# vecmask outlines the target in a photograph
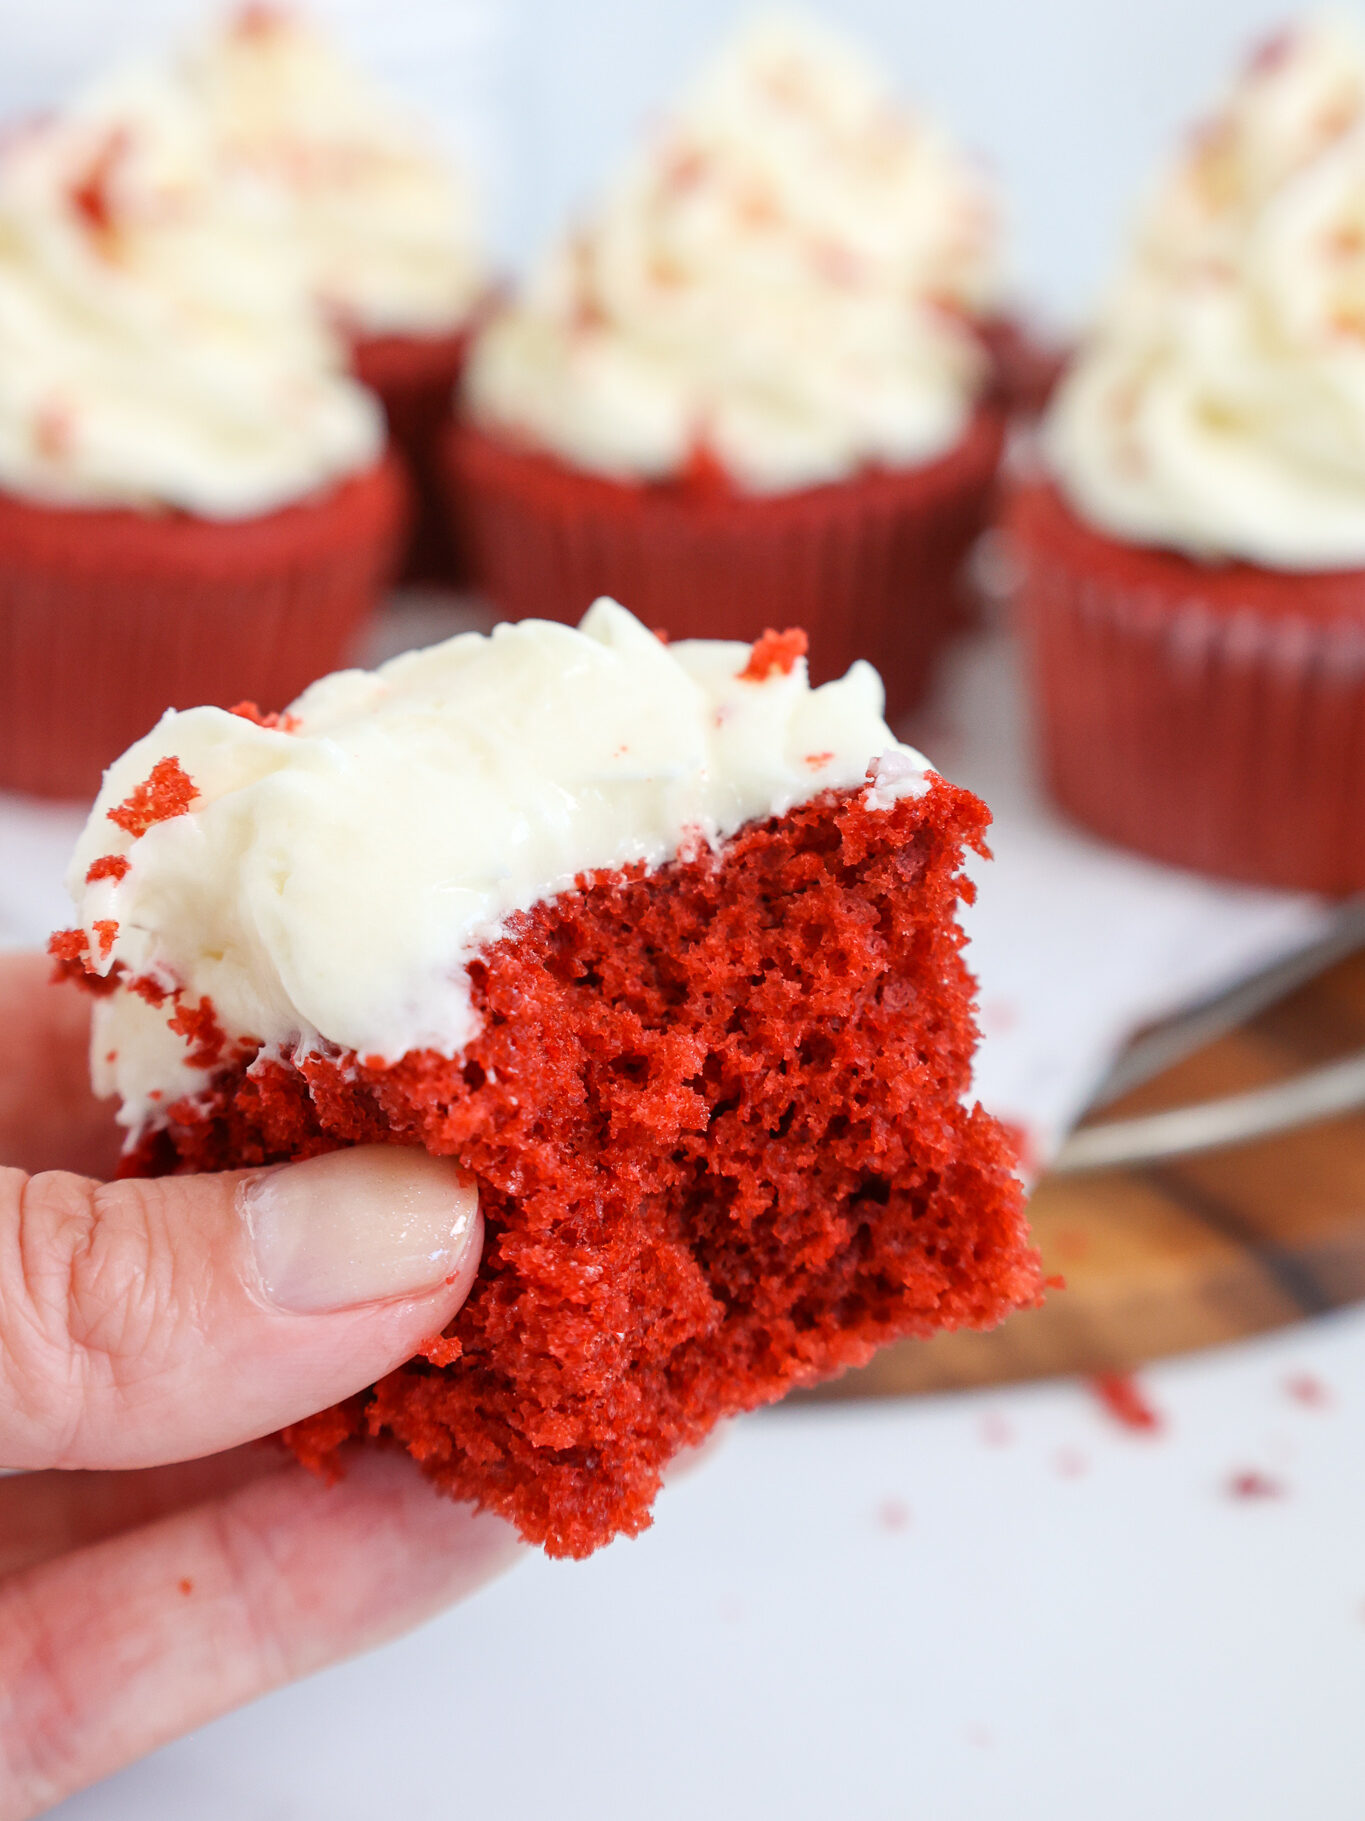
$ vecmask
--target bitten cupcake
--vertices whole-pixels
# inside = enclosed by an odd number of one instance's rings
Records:
[[[974,321],[992,313],[997,291],[994,216],[981,180],[935,128],[901,113],[875,73],[847,45],[812,25],[784,19],[745,30],[623,173],[590,221],[553,250],[525,290],[477,335],[467,376],[465,420],[450,433],[450,475],[479,577],[503,610],[576,619],[598,592],[617,593],[673,636],[753,637],[783,617],[807,624],[822,676],[837,674],[862,653],[882,669],[893,714],[915,697],[954,614],[961,558],[981,524],[1001,451],[1002,413],[989,398],[991,365]]]
[[[1280,35],[1257,54],[1158,191],[1107,311],[1062,386],[1043,429],[1041,473],[1021,489],[1011,512],[1047,775],[1059,803],[1093,830],[1162,859],[1239,879],[1340,894],[1365,888],[1365,100],[1365,43],[1346,22],[1322,19]]]
[[[172,704],[288,701],[311,676],[341,660],[389,570],[405,516],[402,482],[384,454],[383,418],[305,302],[281,245],[213,181],[202,137],[175,87],[150,68],[121,72],[11,142],[0,162],[0,785],[54,795],[89,795],[125,743]]]
[[[415,526],[409,567],[416,573],[441,576],[452,566],[444,512],[434,507],[432,446],[463,362],[470,322],[488,287],[472,196],[460,172],[396,100],[383,92],[302,17],[286,9],[260,5],[245,7],[186,53],[181,70],[230,174],[247,176],[275,192],[315,297],[351,344],[356,374],[381,398],[395,441],[409,463],[423,507]]]
[[[348,1439],[407,1449],[441,1490],[503,1514],[551,1554],[577,1556],[646,1527],[665,1464],[727,1417],[838,1373],[893,1338],[993,1325],[1043,1292],[1009,1136],[969,1095],[976,1028],[957,905],[973,893],[961,866],[989,823],[985,806],[891,736],[870,666],[811,689],[799,631],[743,643],[663,643],[616,603],[599,601],[578,629],[527,619],[315,683],[272,728],[207,708],[168,716],[111,768],[68,875],[80,923],[53,939],[53,954],[97,996],[92,1055],[98,1092],[118,1094],[129,1139],[123,1175],[254,1167],[359,1143],[405,1144],[457,1159],[477,1196],[485,1228],[480,1276],[455,1325],[371,1388],[285,1432],[297,1455],[326,1471]]]

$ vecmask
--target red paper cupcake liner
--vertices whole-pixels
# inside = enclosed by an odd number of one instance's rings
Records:
[[[1082,524],[1049,483],[1023,487],[1011,503],[1007,526],[1020,569],[1019,606],[1029,649],[1046,781],[1061,807],[1104,837],[1168,862],[1239,880],[1341,895],[1365,886],[1365,571],[1286,575],[1243,564],[1203,565],[1175,553],[1124,545]]]
[[[1012,416],[1030,420],[1041,416],[1067,365],[1070,353],[1064,344],[1043,334],[1018,317],[1003,315],[979,320],[975,327],[991,361],[991,393]]]
[[[437,446],[442,428],[452,416],[452,402],[465,362],[470,330],[465,326],[445,334],[428,336],[392,335],[357,337],[352,343],[352,369],[357,378],[380,398],[392,441],[407,466],[416,504],[401,578],[411,581],[434,581],[457,587],[468,581],[467,565],[455,542],[439,476]]]
[[[597,596],[609,593],[668,636],[753,640],[768,627],[803,626],[810,636],[812,676],[818,681],[842,674],[858,656],[872,660],[886,683],[889,715],[899,714],[920,696],[943,638],[958,617],[962,561],[988,516],[1004,431],[1003,414],[983,406],[960,443],[944,458],[911,471],[868,471],[847,482],[774,497],[737,496],[717,476],[694,484],[632,485],[592,475],[496,439],[466,423],[451,427],[445,445],[452,511],[462,525],[477,579],[504,613],[576,622]]]
[[[219,523],[181,514],[52,507],[0,494],[0,787],[51,796],[90,797],[106,765],[151,728],[168,707],[229,706],[248,698],[267,708],[284,706],[313,680],[348,659],[355,636],[393,570],[406,519],[406,487],[399,464],[390,457],[323,496],[254,519]]]

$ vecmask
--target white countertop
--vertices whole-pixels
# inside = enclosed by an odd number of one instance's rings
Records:
[[[997,1821],[1359,1821],[1365,1806],[1365,1316],[1356,1312],[1149,1372],[1144,1382],[1166,1425],[1154,1437],[1118,1428],[1084,1388],[1066,1383],[912,1401],[778,1410],[738,1424],[717,1456],[661,1498],[653,1531],[577,1565],[530,1559],[507,1579],[409,1639],[223,1720],[65,1806],[62,1821],[387,1821],[390,1816],[497,1817],[499,1821],[835,1821]],[[1234,1497],[1231,1480],[1250,1471],[1276,1483],[1276,1496]],[[1288,1387],[1309,1373],[1329,1401],[1306,1405]]]

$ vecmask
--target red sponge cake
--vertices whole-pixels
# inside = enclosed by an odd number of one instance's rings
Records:
[[[349,1437],[402,1445],[443,1490],[502,1512],[553,1555],[577,1555],[645,1526],[667,1460],[729,1416],[862,1361],[890,1338],[993,1324],[1041,1290],[1009,1143],[968,1095],[975,1030],[957,920],[965,849],[981,846],[986,810],[893,741],[880,721],[872,672],[810,691],[797,641],[664,648],[619,609],[598,607],[579,632],[532,621],[468,647],[469,679],[438,689],[449,711],[466,685],[506,731],[494,654],[515,669],[519,759],[530,718],[544,728],[592,640],[625,657],[605,687],[665,691],[614,722],[606,698],[572,725],[605,754],[569,765],[580,800],[617,786],[631,800],[613,825],[618,865],[584,864],[563,883],[450,934],[459,994],[383,1029],[374,998],[326,977],[311,1005],[332,1027],[272,1004],[261,954],[240,956],[245,981],[207,968],[225,949],[224,930],[145,932],[146,911],[178,867],[213,851],[221,819],[264,840],[283,768],[295,787],[310,739],[356,737],[368,765],[377,720],[406,738],[393,683],[357,707],[358,682],[332,678],[295,704],[287,731],[245,723],[225,767],[223,725],[174,716],[112,773],[72,875],[95,873],[100,844],[127,860],[81,888],[83,928],[59,940],[87,971],[123,1082],[131,1172],[237,1168],[380,1140],[456,1156],[477,1181],[487,1236],[479,1281],[448,1336],[350,1403],[297,1426],[286,1438],[302,1459],[324,1467]],[[132,783],[171,757],[201,797],[171,792],[159,823],[128,812]],[[504,848],[524,845],[516,821],[560,814],[499,774]],[[676,791],[693,720],[701,791],[667,809],[675,833],[658,849],[659,792]],[[582,824],[568,845],[594,863],[607,851]],[[330,844],[358,824],[321,810]],[[410,702],[418,669],[398,660]],[[432,783],[404,764],[407,790]],[[237,846],[238,892],[252,869]],[[563,741],[550,754],[564,789]],[[242,790],[260,797],[244,824]],[[668,723],[674,683],[683,719]],[[314,907],[304,878],[299,916]]]

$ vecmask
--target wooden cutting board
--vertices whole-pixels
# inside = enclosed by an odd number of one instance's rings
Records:
[[[1252,1335],[1365,1297],[1365,1112],[1231,1149],[1138,1168],[1042,1179],[1032,1201],[1032,1224],[1048,1270],[1067,1280],[1040,1310],[1018,1315],[991,1334],[955,1334],[888,1347],[870,1365],[814,1395],[870,1396],[939,1390],[1051,1375],[1126,1370],[1153,1358]],[[1365,1047],[1365,949],[1286,999],[1103,1110],[1102,1119],[1135,1115],[1261,1086]]]

